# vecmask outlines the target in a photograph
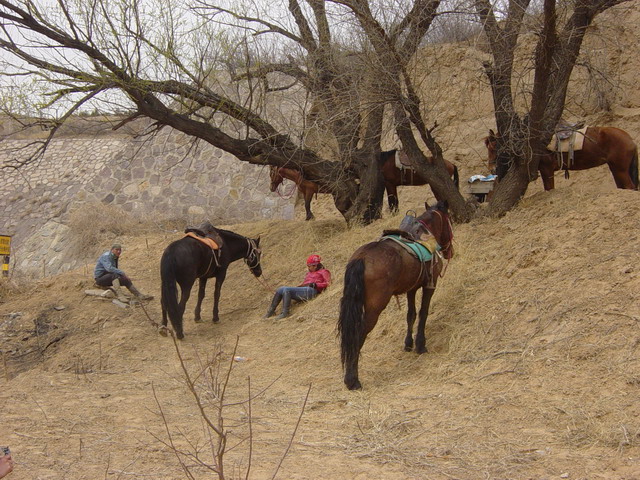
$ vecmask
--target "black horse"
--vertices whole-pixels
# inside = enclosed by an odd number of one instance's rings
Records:
[[[163,253],[160,266],[162,287],[161,291],[162,323],[161,334],[166,335],[167,314],[178,339],[183,339],[183,316],[186,304],[190,296],[191,289],[196,279],[199,279],[198,298],[194,318],[196,322],[201,322],[201,306],[208,278],[216,278],[214,295],[213,314],[213,323],[219,323],[219,313],[218,309],[221,287],[225,279],[229,264],[242,258],[256,277],[261,276],[262,272],[260,261],[261,253],[259,246],[260,238],[251,239],[229,231],[215,228],[215,231],[222,240],[222,247],[218,253],[197,239],[187,236],[170,244]],[[179,302],[176,282],[180,285],[181,293]]]

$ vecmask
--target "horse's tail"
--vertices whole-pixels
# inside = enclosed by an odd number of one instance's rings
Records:
[[[629,173],[632,180],[634,184],[636,190],[640,190],[639,178],[638,155],[638,150],[637,145],[634,151],[632,160],[631,164],[629,168]]]
[[[350,261],[347,265],[345,275],[343,295],[340,306],[340,313],[338,323],[338,330],[341,340],[341,359],[343,367],[348,363],[357,360],[361,346],[363,331],[364,301],[364,271],[365,267],[364,260],[361,258]]]
[[[178,304],[177,280],[176,273],[177,269],[176,256],[171,254],[170,246],[162,255],[160,267],[161,281],[161,306],[167,313],[178,338],[182,338],[183,334],[182,317],[180,312],[180,308]]]
[[[457,190],[459,190],[459,175],[457,166],[454,165],[454,167],[453,180]]]

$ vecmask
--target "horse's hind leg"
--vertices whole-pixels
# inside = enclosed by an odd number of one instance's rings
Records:
[[[404,349],[408,352],[412,351],[414,343],[413,342],[413,328],[415,321],[416,317],[415,298],[416,294],[416,290],[407,292],[407,301],[408,305],[407,316],[407,332],[404,343],[405,345]]]
[[[419,314],[419,320],[416,335],[416,353],[421,354],[427,352],[426,344],[425,331],[426,321],[428,317],[430,302],[435,289],[435,287],[431,288],[423,287],[422,292],[422,297],[421,306]]]
[[[160,328],[159,329],[159,333],[163,336],[167,336],[168,314],[168,313],[163,301],[161,299],[162,320],[162,324]]]
[[[634,190],[635,186],[633,181],[629,173],[629,168],[622,168],[618,167],[616,163],[609,163],[608,165],[611,172],[614,178],[617,188],[622,189],[630,189]]]
[[[186,308],[186,304],[190,296],[191,287],[193,286],[193,282],[188,282],[188,284],[180,285],[181,290],[180,299],[178,304],[179,314],[179,318],[183,319],[185,308]]]
[[[201,307],[203,299],[205,295],[206,286],[207,280],[206,278],[199,278],[199,284],[197,302],[195,309],[194,316],[194,321],[198,323],[202,321],[201,316]]]

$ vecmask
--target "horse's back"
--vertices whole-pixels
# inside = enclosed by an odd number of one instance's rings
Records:
[[[401,246],[391,240],[382,240],[363,245],[355,251],[350,260],[363,259],[365,266],[364,277],[368,290],[378,290],[389,295],[395,295],[405,293],[415,285],[421,270],[420,262]]]
[[[199,266],[202,261],[202,254],[203,248],[198,240],[188,237],[184,237],[169,244],[163,253],[161,259],[161,276],[164,276],[169,270],[173,270],[173,275],[179,279],[185,275],[196,275]]]

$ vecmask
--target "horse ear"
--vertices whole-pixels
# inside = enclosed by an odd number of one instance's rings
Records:
[[[496,136],[495,132],[491,129],[489,130],[489,134],[491,137],[495,137]]]
[[[430,208],[428,203],[429,202],[425,201],[425,210],[428,210]]]
[[[259,246],[260,242],[260,236],[259,234],[256,240],[255,238],[256,245]]]

